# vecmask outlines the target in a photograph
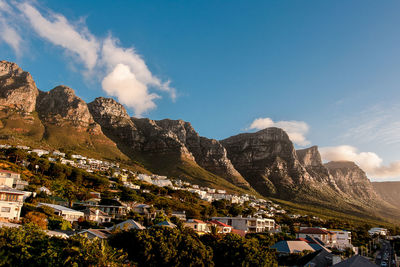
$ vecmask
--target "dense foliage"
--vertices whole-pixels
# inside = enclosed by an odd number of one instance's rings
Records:
[[[121,266],[125,264],[126,255],[119,251],[110,247],[105,241],[97,240],[90,240],[83,236],[78,235],[65,239],[54,237],[50,237],[36,226],[31,225],[27,225],[19,228],[10,228],[4,227],[0,228],[0,266]]]

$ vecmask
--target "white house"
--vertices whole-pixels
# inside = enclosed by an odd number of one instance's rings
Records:
[[[198,232],[202,232],[204,233],[208,231],[207,223],[204,222],[200,220],[194,219],[189,219],[185,224],[185,226],[191,228],[195,231]]]
[[[46,155],[49,154],[49,151],[41,149],[33,149],[33,150],[28,152],[29,154],[29,152],[33,153],[31,152],[36,153],[40,158],[42,155]]]
[[[336,234],[336,247],[340,249],[350,248],[354,248],[353,247],[351,243],[351,233],[350,231],[338,230],[330,230],[330,232],[332,232]]]
[[[336,246],[336,235],[335,233],[322,228],[300,228],[300,230],[296,235],[297,238],[305,238],[308,236],[312,237],[317,238],[322,241],[325,245],[329,247],[333,247]]]
[[[39,202],[38,207],[43,206],[47,206],[54,209],[54,213],[57,215],[61,216],[64,219],[71,222],[77,221],[80,217],[84,217],[84,213],[83,212],[74,210],[60,205],[45,203],[40,203]]]
[[[374,227],[376,228],[372,228],[368,231],[369,235],[376,235],[374,234],[379,235],[386,236],[388,234],[388,230],[385,228],[380,228]]]
[[[7,186],[2,185],[1,187],[0,185],[0,218],[3,218],[11,220],[19,220],[20,218],[20,214],[23,203],[24,192],[17,190]]]
[[[272,219],[263,218],[251,217],[246,217],[238,216],[236,217],[212,217],[213,220],[217,220],[221,222],[231,226],[235,229],[242,230],[248,232],[267,232],[274,229],[275,227],[275,221]]]

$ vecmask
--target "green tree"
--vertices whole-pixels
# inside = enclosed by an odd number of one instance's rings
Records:
[[[138,266],[213,266],[211,249],[206,247],[199,239],[197,235],[192,231],[180,231],[177,229],[173,229],[166,227],[153,227],[146,230],[133,230],[122,232],[118,232],[110,237],[110,244],[114,247],[121,248],[128,253],[128,257],[132,262]]]
[[[261,245],[257,239],[253,238],[246,239],[236,234],[214,235],[208,235],[201,236],[201,239],[205,245],[210,246],[213,250],[213,260],[216,266],[277,266],[277,262],[275,257],[275,253],[268,248]]]

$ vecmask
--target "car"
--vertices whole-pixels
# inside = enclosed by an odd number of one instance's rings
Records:
[[[381,267],[387,267],[388,266],[387,262],[383,261],[381,263]]]

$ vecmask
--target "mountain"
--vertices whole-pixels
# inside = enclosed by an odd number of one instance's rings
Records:
[[[391,181],[389,182],[372,182],[372,185],[374,189],[380,196],[382,198],[389,203],[398,208],[400,208],[400,182],[398,181]]]
[[[112,99],[99,97],[87,105],[96,122],[102,126],[102,130],[113,140],[119,145],[120,150],[132,157],[141,161],[150,169],[166,174],[180,176],[190,180],[194,178],[189,176],[194,176],[204,182],[212,182],[220,177],[235,185],[248,190],[250,187],[246,180],[238,173],[226,155],[226,150],[218,141],[199,136],[190,123],[179,120],[163,120],[157,121],[145,118],[139,118],[129,117],[124,107]]]
[[[168,119],[160,120],[130,117],[123,105],[112,99],[100,97],[87,104],[75,94],[74,90],[66,86],[60,85],[47,92],[38,89],[31,75],[20,68],[15,63],[0,61],[0,139],[2,143],[21,144],[37,147],[69,151],[99,158],[122,160],[140,171],[166,175],[195,183],[200,185],[226,189],[232,192],[257,194],[294,203],[308,205],[365,216],[387,216],[400,212],[386,202],[378,195],[364,172],[353,162],[331,162],[324,164],[316,146],[296,151],[295,147],[284,130],[272,127],[253,133],[239,134],[220,141],[200,136],[189,122]]]
[[[379,198],[365,172],[360,168],[353,162],[349,161],[332,161],[334,162],[329,162],[324,165],[328,170],[331,175],[333,176],[337,186],[342,192],[355,198],[362,199],[367,201],[380,199]]]
[[[69,150],[79,153],[85,153],[91,155],[100,157],[128,159],[124,154],[119,151],[115,143],[103,134],[100,127],[93,119],[84,101],[77,97],[72,89],[65,86],[59,86],[47,92],[43,92],[38,89],[32,77],[29,73],[24,71],[16,64],[5,61],[0,61],[0,137],[2,140],[12,144],[24,144],[39,147]]]

